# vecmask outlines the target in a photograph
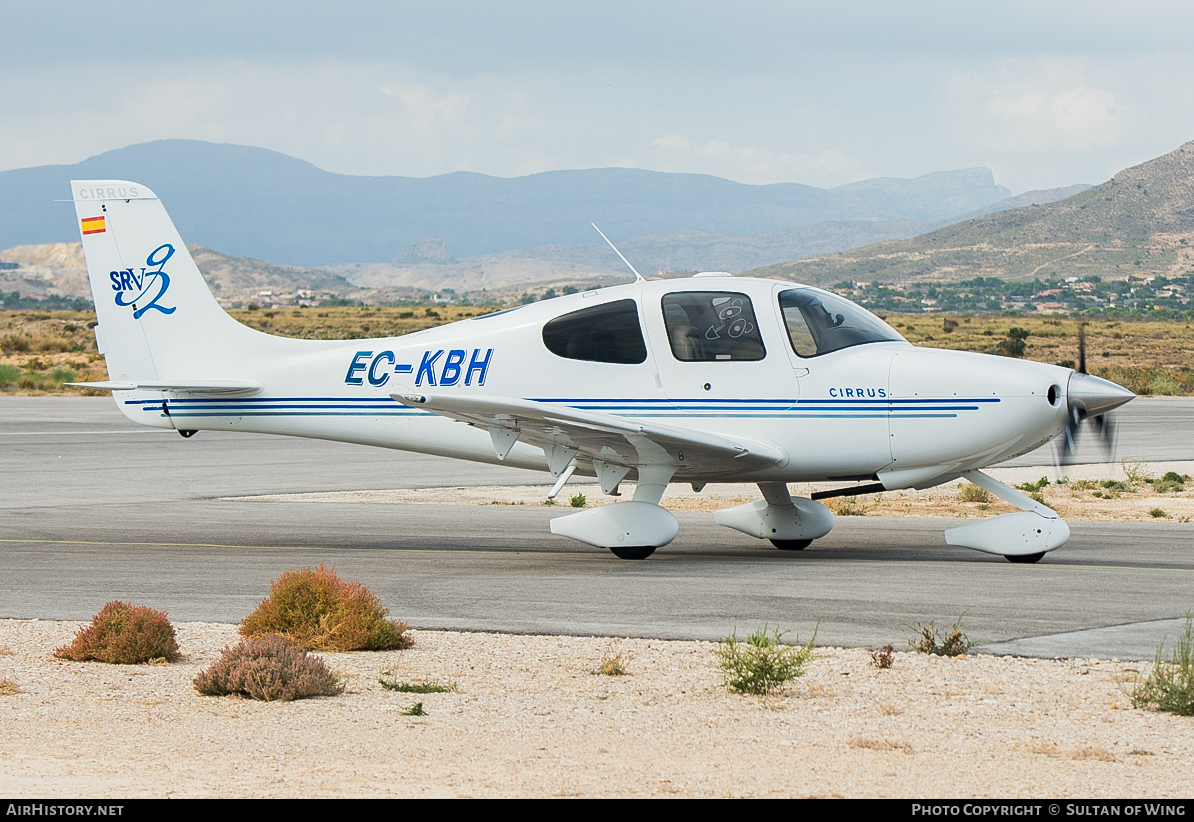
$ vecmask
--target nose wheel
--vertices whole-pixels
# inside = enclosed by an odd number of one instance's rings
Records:
[[[789,551],[796,551],[803,550],[813,543],[813,539],[796,540],[772,539],[770,541],[777,549]]]

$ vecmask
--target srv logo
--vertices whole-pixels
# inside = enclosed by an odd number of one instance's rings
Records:
[[[115,301],[118,306],[134,306],[133,319],[139,319],[148,311],[154,309],[166,314],[173,314],[177,307],[165,307],[157,304],[170,286],[170,277],[163,269],[165,264],[176,251],[171,244],[163,244],[151,252],[147,258],[147,267],[142,267],[139,275],[132,268],[109,272],[113,290],[116,292]]]

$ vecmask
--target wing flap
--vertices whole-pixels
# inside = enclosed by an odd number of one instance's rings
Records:
[[[628,466],[672,464],[678,472],[738,472],[763,465],[786,463],[787,454],[773,445],[564,406],[515,398],[410,394],[390,394],[393,399],[407,406],[424,410],[489,430],[497,445],[500,440],[507,453],[514,433],[523,441],[543,448],[548,456],[572,452],[590,461]]]

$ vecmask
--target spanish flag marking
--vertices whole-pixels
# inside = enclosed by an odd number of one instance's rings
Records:
[[[81,221],[82,234],[85,235],[103,233],[106,231],[105,220],[105,216],[96,216],[98,217],[83,218]]]

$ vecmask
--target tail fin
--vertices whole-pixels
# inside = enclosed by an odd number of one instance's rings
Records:
[[[272,338],[237,323],[218,305],[159,199],[148,187],[127,181],[95,180],[71,182],[98,322],[96,334],[101,353],[105,355],[110,379],[124,384],[179,383],[249,378],[254,349],[267,349]]]

